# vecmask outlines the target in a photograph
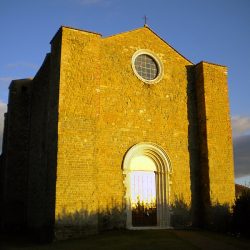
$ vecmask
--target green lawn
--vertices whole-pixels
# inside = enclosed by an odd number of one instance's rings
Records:
[[[250,249],[250,239],[244,238],[233,237],[229,235],[226,235],[213,232],[205,231],[200,231],[199,234],[200,235],[204,236],[217,241],[225,243],[225,244],[230,245],[238,249]]]
[[[27,250],[25,249],[34,250],[73,250],[104,249],[111,250],[115,249],[122,250],[151,250],[155,249],[159,250],[164,249],[169,249],[173,250],[178,249],[191,249],[199,249],[186,241],[179,238],[172,232],[169,230],[156,230],[134,231],[128,231],[124,230],[124,231],[105,232],[98,235],[91,236],[81,239],[62,241],[60,241],[45,245],[39,245],[29,244],[22,241],[5,241],[3,245],[3,250]]]
[[[79,239],[59,241],[49,244],[41,245],[28,243],[23,240],[11,240],[2,238],[1,250],[67,250],[85,250],[92,249],[96,250],[101,249],[114,250],[112,249],[125,250],[158,250],[169,249],[174,250],[178,249],[182,250],[191,249],[212,249],[206,246],[208,246],[210,242],[213,246],[217,243],[223,244],[223,249],[227,249],[228,244],[236,249],[250,249],[250,241],[237,239],[220,234],[198,231],[190,231],[186,233],[183,231],[179,231],[194,237],[193,239],[199,238],[204,240],[204,235],[206,239],[204,245],[200,248],[196,247],[189,236],[185,238],[180,238],[180,234],[178,231],[170,230],[154,230],[132,231],[123,230],[125,231],[115,231],[105,232],[97,235],[89,236]]]

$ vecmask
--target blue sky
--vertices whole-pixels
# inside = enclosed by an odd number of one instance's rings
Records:
[[[11,80],[20,78],[33,77],[37,71],[50,47],[50,40],[61,25],[71,26],[97,32],[105,36],[126,31],[143,26],[143,16],[148,15],[148,24],[153,30],[182,54],[196,64],[202,60],[222,64],[228,66],[228,77],[231,113],[233,122],[234,138],[236,169],[236,176],[243,178],[237,180],[242,183],[250,183],[250,84],[250,0],[242,0],[147,0],[0,0],[0,25],[1,29],[0,50],[0,120],[3,121],[3,113],[6,109],[8,86]],[[0,123],[0,141],[1,137],[2,122]]]

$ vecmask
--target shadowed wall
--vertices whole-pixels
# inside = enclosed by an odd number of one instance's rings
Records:
[[[128,149],[141,142],[152,142],[163,148],[170,160],[173,171],[169,183],[169,206],[174,205],[176,201],[180,201],[188,207],[192,206],[193,222],[198,225],[203,223],[208,207],[216,202],[233,204],[234,192],[232,145],[226,73],[226,67],[202,62],[195,66],[147,27],[104,38],[99,34],[62,26],[51,41],[51,52],[46,57],[43,64],[33,80],[18,81],[11,85],[8,111],[5,128],[1,173],[2,192],[1,199],[4,204],[1,208],[6,217],[2,222],[3,227],[11,227],[9,210],[14,207],[9,202],[21,201],[23,205],[18,211],[15,221],[36,232],[43,237],[50,237],[53,233],[55,223],[58,238],[65,234],[64,230],[72,231],[66,235],[75,234],[77,230],[96,232],[103,228],[124,227],[126,219],[124,195],[126,191],[122,166],[124,157]],[[161,60],[164,73],[160,82],[153,84],[144,84],[133,72],[131,60],[135,52],[141,49],[146,49],[152,52]],[[18,85],[18,95],[13,96],[12,89]],[[22,86],[26,87],[26,95],[22,91]],[[19,186],[23,187],[17,192]]]

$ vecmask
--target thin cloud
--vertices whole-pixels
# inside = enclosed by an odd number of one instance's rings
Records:
[[[248,116],[233,116],[232,119],[233,138],[234,154],[235,177],[238,178],[244,177],[250,175],[250,117]]]
[[[0,154],[2,151],[2,144],[3,136],[4,120],[4,114],[7,110],[7,104],[3,102],[0,99]]]
[[[235,137],[233,141],[234,149],[234,157],[235,173],[235,177],[238,178],[250,175],[250,135],[244,135],[246,136],[241,136]]]
[[[81,5],[94,5],[104,2],[104,0],[78,0],[78,3]]]
[[[248,134],[250,133],[250,117],[248,116],[234,116],[236,117],[232,117],[232,124],[233,132],[233,136],[236,137]]]
[[[37,69],[38,67],[36,64],[24,62],[18,62],[16,63],[11,63],[6,65],[6,67],[11,69],[18,68],[26,68]]]
[[[107,6],[105,7],[111,6],[109,5],[113,2],[110,0],[76,0],[76,3],[79,5],[87,7],[88,6],[100,6],[104,7]]]
[[[0,77],[0,84],[4,84],[9,83],[15,78],[11,77]]]
[[[15,77],[9,76],[5,77],[0,77],[0,100],[7,100],[8,96],[8,88],[12,80],[16,78]]]

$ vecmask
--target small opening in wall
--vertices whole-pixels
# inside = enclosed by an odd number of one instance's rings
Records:
[[[21,89],[21,90],[23,93],[27,92],[27,87],[26,86],[22,86]]]

